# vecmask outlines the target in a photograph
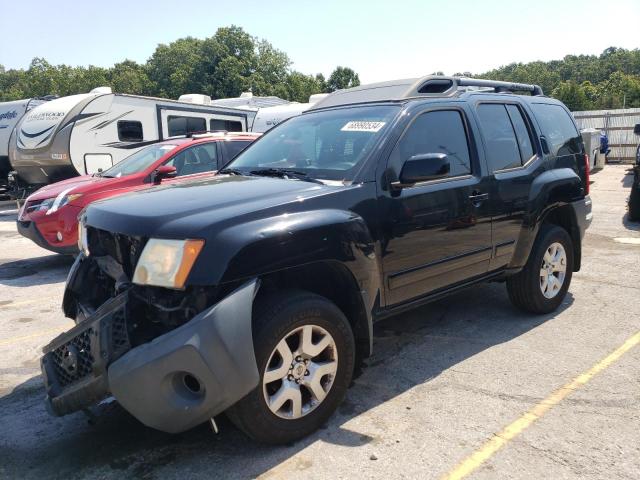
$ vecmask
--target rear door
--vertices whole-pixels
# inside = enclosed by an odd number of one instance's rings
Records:
[[[545,171],[542,159],[537,147],[533,127],[525,108],[517,101],[511,102],[481,102],[476,104],[475,109],[481,134],[482,143],[491,181],[489,202],[492,220],[492,236],[493,252],[489,270],[500,269],[509,263],[514,253],[515,245],[522,228],[529,205],[529,198],[532,183],[536,176]]]
[[[450,162],[450,174],[445,178],[423,182],[397,190],[386,187],[381,198],[382,258],[386,287],[386,305],[401,303],[470,279],[485,274],[488,268],[491,251],[491,226],[488,202],[488,189],[476,150],[474,138],[465,105],[460,104],[442,105],[417,112],[396,144],[388,160],[385,172],[389,184],[398,178],[404,162],[415,155],[434,153],[446,153]]]

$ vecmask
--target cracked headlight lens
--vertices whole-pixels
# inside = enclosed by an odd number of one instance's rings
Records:
[[[204,245],[204,240],[184,240],[150,239],[145,246],[136,266],[133,278],[133,283],[144,285],[151,285],[179,289],[183,288],[191,269]]]

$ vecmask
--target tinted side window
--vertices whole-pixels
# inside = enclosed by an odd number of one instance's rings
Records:
[[[137,142],[143,140],[143,129],[141,121],[134,121],[122,120],[117,122],[118,137],[120,141],[129,142]]]
[[[446,153],[450,162],[450,176],[457,176],[471,173],[470,158],[467,136],[462,117],[460,112],[454,110],[431,111],[422,114],[412,123],[399,142],[391,156],[390,165],[398,175],[406,160],[415,155],[431,153]]]
[[[215,143],[205,143],[183,150],[168,161],[165,165],[173,166],[176,168],[177,176],[189,175],[217,170],[217,153]]]
[[[505,169],[518,167],[522,165],[518,144],[512,124],[504,104],[481,104],[478,108],[478,114],[481,130],[485,141],[485,145],[490,171],[496,171]]]
[[[251,143],[250,141],[245,141],[235,140],[233,141],[229,141],[225,142],[226,154],[227,152],[226,160],[227,162],[233,159]]]
[[[223,120],[215,119],[210,119],[210,130],[212,131],[223,130],[233,132],[243,131],[242,127],[242,123],[238,121]]]
[[[169,116],[167,121],[168,123],[168,132],[169,136],[185,135],[192,132],[201,132],[206,131],[206,120],[202,118],[179,116]]]
[[[581,137],[569,115],[560,105],[550,104],[532,103],[531,107],[550,148],[552,155],[561,156],[581,153]]]
[[[516,134],[521,156],[522,164],[526,163],[534,154],[530,132],[524,119],[523,113],[520,108],[515,105],[507,105],[506,107]]]

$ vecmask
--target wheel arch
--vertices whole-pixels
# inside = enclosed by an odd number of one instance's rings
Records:
[[[339,261],[327,260],[294,267],[260,276],[260,288],[254,302],[254,307],[258,302],[261,296],[279,294],[287,290],[302,290],[311,292],[326,298],[337,306],[345,316],[351,326],[356,344],[356,360],[359,361],[371,355],[373,334],[370,293],[362,287],[350,269]]]

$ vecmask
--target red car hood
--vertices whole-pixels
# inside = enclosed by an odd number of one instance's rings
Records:
[[[75,177],[45,186],[33,193],[28,200],[42,200],[58,196],[62,192],[74,194],[79,193],[86,194],[91,193],[109,188],[114,188],[120,183],[129,183],[131,180],[131,176],[119,178],[109,178],[87,175],[83,176]]]

